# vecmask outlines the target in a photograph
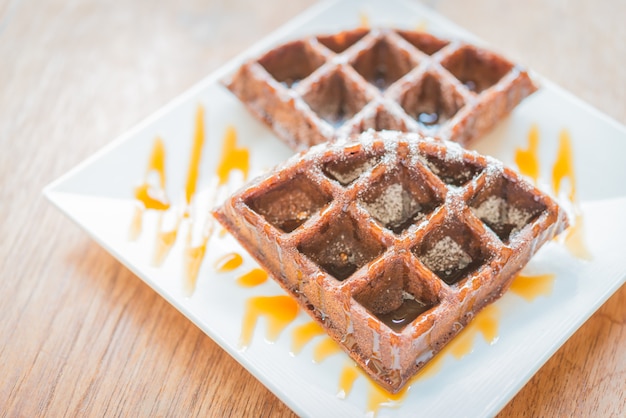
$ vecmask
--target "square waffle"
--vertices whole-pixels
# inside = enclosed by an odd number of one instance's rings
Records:
[[[271,127],[280,138],[296,151],[307,149],[313,145],[370,129],[415,132],[450,140],[465,145],[486,133],[524,98],[535,91],[536,87],[526,71],[497,54],[462,41],[441,39],[427,33],[386,29],[357,29],[326,36],[314,36],[284,44],[245,64],[223,83],[248,107],[252,114]]]
[[[273,277],[328,333],[374,380],[391,392],[396,392],[482,308],[502,295],[512,280],[539,247],[567,227],[566,215],[553,200],[496,160],[463,149],[456,143],[433,140],[414,133],[368,131],[359,135],[312,147],[308,152],[295,155],[272,172],[252,181],[215,211],[214,215]]]

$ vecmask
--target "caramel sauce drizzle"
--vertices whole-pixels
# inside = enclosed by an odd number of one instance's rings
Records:
[[[143,213],[144,209],[141,205],[137,204],[134,208],[129,230],[129,234],[128,236],[129,240],[133,241],[137,240],[143,228]]]
[[[135,198],[142,203],[145,209],[149,209],[163,211],[169,209],[170,205],[165,195],[161,194],[161,190],[152,188],[154,187],[146,183],[139,186],[135,189]]]
[[[153,265],[157,267],[162,265],[170,250],[176,241],[177,235],[181,220],[181,217],[175,214],[176,218],[174,228],[167,230],[162,229],[164,216],[171,216],[171,212],[165,212],[159,216],[158,228],[157,233],[153,258]]]
[[[225,254],[219,258],[215,261],[214,266],[215,270],[219,272],[229,272],[234,270],[239,267],[243,263],[243,259],[241,255],[237,253],[233,252]]]
[[[370,20],[368,14],[362,11],[362,12],[359,13],[359,17],[360,27],[364,29],[369,29],[370,27]]]
[[[539,160],[538,156],[539,150],[539,130],[537,125],[533,123],[528,134],[528,148],[524,149],[518,148],[515,152],[515,162],[519,169],[520,173],[529,177],[530,177],[536,185],[539,178]]]
[[[197,185],[200,169],[200,165],[206,136],[205,132],[204,109],[203,105],[198,105],[196,113],[194,135],[193,142],[189,159],[187,177],[185,187],[185,209],[184,216],[190,217],[185,245],[183,255],[183,271],[184,275],[183,286],[184,293],[189,296],[194,292],[196,285],[199,272],[206,253],[207,244],[214,230],[214,222],[210,214],[203,214],[205,218],[195,219],[189,215],[193,199],[196,193]],[[209,203],[212,207],[216,197],[216,181],[212,181],[209,188],[211,192],[209,199]],[[199,239],[194,242],[194,223],[203,221]]]
[[[539,296],[549,296],[552,292],[554,284],[555,276],[554,274],[546,274],[530,276],[520,274],[515,278],[511,284],[510,289],[511,292],[522,297],[529,302],[531,302]]]
[[[452,345],[450,352],[456,359],[460,359],[464,357],[472,351],[474,338],[477,334],[481,334],[484,340],[490,345],[494,344],[497,340],[498,336],[498,327],[499,311],[497,307],[493,305],[489,305],[482,310],[472,321],[473,326],[467,327],[462,331],[458,342]]]
[[[571,202],[576,202],[575,172],[573,162],[573,155],[570,134],[565,130],[561,130],[559,137],[559,145],[557,153],[557,157],[552,170],[553,189],[558,197],[561,190],[563,180],[567,178],[569,180],[570,188],[568,197]]]
[[[174,211],[165,192],[165,146],[160,138],[155,138],[143,183],[133,190],[137,203],[130,225],[129,238],[134,241],[140,236],[143,226],[143,213],[147,209],[160,211],[153,260],[155,267],[163,264],[176,242],[183,218],[187,218],[187,232],[183,252],[183,291],[190,296],[195,289],[196,281],[206,253],[208,242],[213,233],[215,222],[211,216],[203,213],[198,217],[191,215],[199,177],[203,150],[206,139],[204,108],[201,104],[196,108],[194,131],[184,190],[184,203]],[[217,176],[209,188],[209,205],[213,205],[219,187],[227,184],[230,172],[238,168],[242,173],[245,180],[248,176],[249,164],[249,152],[247,148],[237,146],[236,129],[230,125],[223,136],[222,154],[217,167]],[[243,281],[248,286],[264,281],[259,273]],[[167,220],[170,228],[164,229]],[[231,260],[229,265],[238,261]],[[242,261],[240,256],[238,266]]]
[[[375,416],[381,407],[386,407],[391,408],[399,406],[407,394],[409,387],[408,385],[397,393],[393,394],[388,392],[377,384],[370,380],[369,390],[368,391],[366,411],[367,413],[371,413],[371,415]]]
[[[368,383],[368,390],[366,410],[368,416],[375,416],[381,407],[397,407],[406,396],[411,385],[406,386],[396,394],[389,393],[375,382],[370,379],[355,363],[350,362],[344,366],[340,374],[337,397],[341,399],[347,398],[351,392],[354,384],[359,377],[364,378]]]
[[[266,339],[271,342],[275,341],[283,330],[296,318],[299,309],[297,303],[291,296],[283,295],[277,296],[259,296],[248,299],[244,316],[239,346],[243,349],[247,348],[250,344],[257,321],[262,316],[266,318],[267,326]]]
[[[256,268],[244,274],[237,279],[237,284],[243,287],[254,287],[262,284],[266,282],[268,278],[268,273],[260,268]]]
[[[196,112],[193,142],[189,158],[188,171],[185,186],[185,200],[184,211],[178,214],[174,229],[163,232],[160,227],[157,233],[157,245],[155,253],[154,263],[157,267],[162,264],[175,243],[180,226],[182,217],[189,217],[191,202],[195,194],[199,173],[199,169],[205,140],[204,109],[203,105],[198,105]],[[194,291],[198,273],[206,251],[206,244],[212,231],[212,224],[206,226],[198,245],[193,246],[192,233],[195,219],[190,219],[187,236],[183,253],[183,290],[186,295],[191,295]]]
[[[345,399],[349,395],[352,390],[355,380],[363,373],[357,367],[354,363],[344,366],[340,375],[338,389],[337,397],[341,399]]]
[[[559,136],[559,146],[557,154],[557,158],[554,164],[552,172],[553,176],[553,187],[557,196],[561,190],[563,180],[567,178],[569,181],[570,189],[568,197],[574,205],[575,218],[573,223],[565,233],[564,245],[573,256],[588,261],[593,258],[585,243],[584,234],[584,220],[576,198],[576,186],[571,139],[568,131],[562,130]]]
[[[189,225],[187,237],[184,252],[184,273],[183,290],[187,296],[192,295],[195,290],[198,274],[205,256],[208,242],[214,230],[214,222],[211,215],[207,214],[203,227],[200,239],[200,244],[193,246],[193,224]]]
[[[460,359],[464,357],[472,351],[474,341],[477,335],[481,334],[486,343],[491,345],[497,341],[498,329],[498,322],[500,314],[499,309],[493,305],[488,305],[474,317],[472,321],[432,359],[426,365],[414,378],[420,379],[432,377],[440,370],[443,364],[443,359],[448,355],[452,355],[455,359]]]
[[[313,353],[313,361],[316,363],[320,363],[329,357],[340,352],[341,352],[341,348],[334,340],[329,337],[324,337],[315,347]]]
[[[565,234],[564,244],[570,253],[575,257],[584,260],[590,261],[594,258],[586,246],[584,234],[584,219],[582,213],[576,213],[573,225],[569,227]]]
[[[246,180],[248,176],[249,166],[249,151],[246,147],[237,147],[237,136],[235,128],[231,126],[228,126],[223,140],[222,153],[217,169],[217,175],[219,179],[219,186],[225,185],[228,181],[231,171],[237,169],[242,172],[244,180]]]
[[[185,188],[185,196],[187,205],[190,205],[192,199],[195,194],[199,172],[199,168],[202,156],[202,151],[205,141],[204,108],[202,105],[198,105],[196,113],[194,136],[188,169],[187,178]]]
[[[341,371],[337,396],[343,400],[349,395],[357,378],[361,376],[367,380],[369,384],[367,400],[366,412],[375,416],[382,407],[392,408],[399,406],[416,380],[434,376],[441,369],[445,356],[450,355],[457,359],[461,359],[472,351],[474,341],[479,333],[488,344],[494,344],[497,340],[500,311],[493,305],[489,305],[476,315],[474,319],[451,341],[434,357],[428,362],[426,366],[409,381],[402,390],[394,394],[390,393],[373,381],[354,364],[347,364]]]
[[[415,26],[414,30],[418,32],[426,32],[428,29],[428,22],[425,20],[420,20]]]
[[[170,205],[169,201],[165,192],[165,185],[166,181],[165,172],[165,150],[163,142],[160,138],[156,138],[153,144],[144,178],[143,183],[134,189],[134,196],[138,203],[135,209],[131,223],[129,235],[129,240],[136,240],[141,233],[143,222],[143,213],[147,209],[162,211],[169,209]],[[150,177],[155,174],[158,176],[158,184],[153,184]]]
[[[297,327],[293,330],[292,337],[292,354],[299,354],[305,345],[309,343],[314,337],[321,335],[325,335],[325,330],[317,322],[311,321]]]
[[[565,233],[561,240],[566,248],[574,257],[585,260],[591,260],[592,256],[585,243],[584,234],[584,220],[577,201],[575,171],[571,138],[569,132],[563,128],[559,134],[559,144],[555,161],[552,170],[552,187],[556,196],[560,194],[565,179],[569,184],[569,191],[566,196],[574,206],[574,219],[572,224]],[[517,148],[515,155],[515,162],[520,172],[529,177],[537,184],[539,177],[539,129],[537,125],[532,125],[528,134],[528,149]]]
[[[166,180],[165,173],[165,148],[163,142],[160,138],[156,138],[150,155],[148,165],[144,179],[144,183],[135,188],[135,198],[142,203],[146,209],[161,210],[169,209],[170,204],[165,193],[165,184]],[[158,185],[150,184],[149,177],[152,172],[158,174]]]
[[[208,241],[208,237],[198,246],[190,246],[191,238],[191,233],[189,233],[186,242],[186,246],[184,254],[184,273],[183,290],[186,296],[192,295],[195,290],[197,279],[206,251],[206,246]]]

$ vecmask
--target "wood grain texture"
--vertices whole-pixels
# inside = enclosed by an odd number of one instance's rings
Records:
[[[0,315],[0,416],[290,416],[291,412],[219,347],[46,202],[40,194],[44,186],[179,94],[224,62],[312,4],[312,0],[283,2],[240,0],[228,2],[187,0],[183,1],[30,0],[6,0],[0,6]],[[626,47],[625,2],[563,1],[440,0],[426,3],[514,58],[539,71],[620,122],[626,123]],[[501,413],[501,417],[538,416],[619,416],[626,411],[625,384],[626,372],[626,287],[622,287],[546,364]]]

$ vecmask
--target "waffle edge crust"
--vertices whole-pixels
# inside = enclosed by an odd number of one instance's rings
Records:
[[[288,145],[296,151],[370,129],[416,132],[449,140],[465,145],[485,134],[536,88],[527,72],[498,54],[463,41],[442,39],[427,33],[382,28],[378,29],[354,29],[327,36],[312,36],[281,45],[261,56],[248,61],[223,82],[245,105],[252,114],[271,128]]]
[[[455,143],[430,139],[414,133],[368,131],[357,136],[318,146],[293,157],[271,172],[253,181],[227,200],[213,214],[219,221],[271,275],[375,381],[394,394],[484,307],[501,296],[516,275],[543,244],[565,229],[568,224],[565,212],[550,198],[495,159],[465,150]]]

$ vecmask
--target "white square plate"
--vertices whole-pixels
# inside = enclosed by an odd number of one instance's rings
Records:
[[[248,298],[284,293],[272,280],[248,289],[235,284],[237,277],[257,266],[229,235],[212,235],[193,295],[187,296],[183,289],[183,255],[188,219],[183,220],[170,253],[159,268],[152,264],[159,215],[151,210],[144,215],[143,232],[138,240],[129,240],[129,228],[135,210],[134,187],[142,180],[155,137],[162,137],[166,151],[167,190],[175,205],[181,205],[194,129],[194,118],[199,104],[206,110],[206,136],[195,213],[205,217],[199,203],[207,194],[209,181],[216,169],[226,126],[236,126],[239,144],[250,149],[250,174],[259,174],[292,154],[266,127],[256,121],[218,81],[251,56],[287,40],[315,33],[330,33],[359,25],[362,16],[368,16],[371,26],[424,27],[438,36],[475,38],[425,8],[399,1],[352,0],[320,3],[239,56],[122,137],[47,187],[46,196],[104,247],[203,330],[298,414],[310,416],[362,416],[375,409],[367,405],[372,385],[361,374],[344,400],[337,396],[341,371],[348,362],[346,354],[336,353],[319,363],[313,362],[314,350],[326,338],[318,335],[297,355],[290,355],[293,329],[311,320],[301,311],[272,345],[264,339],[267,324],[262,319],[257,325],[250,346],[243,352],[238,345]],[[487,137],[477,142],[477,149],[512,165],[516,148],[526,148],[529,128],[536,124],[540,133],[539,158],[542,184],[550,184],[560,134],[565,128],[571,135],[575,166],[577,194],[584,221],[584,241],[593,258],[589,262],[575,258],[560,244],[552,242],[541,249],[524,271],[529,274],[551,273],[555,275],[552,291],[528,301],[510,292],[497,302],[497,337],[487,341],[476,336],[470,352],[459,360],[449,354],[439,359],[441,367],[434,375],[415,380],[400,401],[380,408],[377,416],[489,416],[498,412],[578,327],[625,281],[626,267],[624,237],[626,233],[626,169],[622,158],[626,153],[626,129],[543,79],[541,90],[525,101]],[[213,265],[220,256],[234,251],[245,256],[243,265],[231,273],[218,273]]]

